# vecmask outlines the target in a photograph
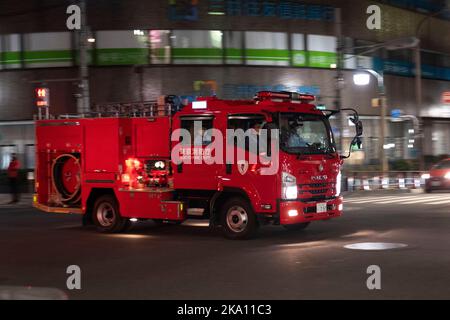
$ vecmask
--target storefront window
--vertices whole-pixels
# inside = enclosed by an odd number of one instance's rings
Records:
[[[13,34],[7,35],[0,36],[0,40],[1,44],[0,51],[1,55],[0,56],[1,64],[3,69],[8,69],[21,68],[21,43],[19,34]]]
[[[243,60],[244,54],[242,47],[243,43],[243,33],[240,31],[226,31],[225,34],[225,56],[227,64],[242,64]]]
[[[149,58],[148,40],[149,38],[148,31],[139,30],[125,31],[100,31],[96,33],[96,63],[99,65],[139,65],[148,64]]]
[[[223,60],[222,39],[223,35],[222,31],[210,30],[212,31],[194,30],[174,30],[172,34],[172,41],[173,47],[172,51],[173,55],[173,62],[176,64],[222,64]]]
[[[291,42],[292,44],[292,60],[293,66],[297,66],[300,67],[305,66],[307,65],[306,60],[306,55],[304,39],[304,35],[302,34],[292,34]]]
[[[308,66],[318,68],[331,68],[336,65],[337,61],[336,56],[337,41],[336,37],[330,36],[312,35],[308,35],[307,39],[308,61]]]
[[[245,32],[245,39],[246,45],[245,49],[246,61],[247,65],[264,65],[285,66],[289,66],[290,58],[288,47],[287,34],[278,32]]]
[[[25,67],[30,68],[38,68],[57,67],[72,66],[73,62],[73,54],[71,40],[71,32],[53,32],[49,33],[32,33],[24,35],[24,54],[23,52]]]
[[[171,61],[170,35],[170,31],[166,30],[151,30],[149,34],[151,64],[169,64]]]

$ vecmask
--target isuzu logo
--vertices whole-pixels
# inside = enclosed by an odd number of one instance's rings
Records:
[[[328,176],[326,175],[319,175],[317,176],[313,176],[310,178],[314,181],[320,181],[327,180],[328,178]]]

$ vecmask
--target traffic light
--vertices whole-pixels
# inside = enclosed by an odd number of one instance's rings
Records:
[[[38,108],[42,108],[49,107],[49,97],[50,99],[49,92],[49,88],[43,87],[39,87],[35,89],[36,105]]]

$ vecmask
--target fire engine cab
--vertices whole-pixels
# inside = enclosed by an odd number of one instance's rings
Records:
[[[35,207],[46,212],[83,214],[83,224],[93,224],[102,232],[123,232],[134,222],[150,219],[160,224],[178,224],[190,218],[208,219],[211,227],[220,227],[228,239],[246,239],[252,237],[259,226],[266,224],[282,225],[288,229],[304,229],[310,222],[338,217],[342,214],[341,177],[340,171],[345,157],[338,154],[329,120],[338,111],[317,109],[312,103],[314,96],[287,92],[259,92],[253,100],[221,100],[214,97],[200,98],[178,110],[171,99],[159,102],[122,103],[96,106],[91,113],[80,115],[63,115],[53,119],[46,117],[36,121],[36,191],[33,201]],[[357,144],[362,133],[362,126],[354,109],[343,109],[351,112],[350,120],[355,124],[356,135],[351,144]],[[245,132],[241,145],[232,132]],[[250,161],[261,156],[267,161]],[[260,143],[267,136],[268,144]]]

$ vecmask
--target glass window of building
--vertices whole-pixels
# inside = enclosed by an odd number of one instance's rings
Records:
[[[243,33],[240,31],[224,31],[225,46],[224,51],[225,49],[225,58],[227,64],[242,64],[243,60],[244,54],[242,46],[243,38]]]
[[[51,32],[47,33],[32,33],[24,35],[24,54],[23,52],[25,67],[30,68],[36,68],[59,67],[71,66],[73,63],[73,54],[71,42],[71,32]]]
[[[151,30],[149,34],[151,64],[169,64],[171,61],[170,35],[170,30]]]
[[[11,34],[9,35],[4,35],[0,36],[0,40],[1,44],[0,51],[1,54],[0,57],[2,68],[5,69],[21,68],[21,42],[19,34]]]
[[[337,47],[337,38],[333,36],[313,35],[308,35],[307,39],[308,61],[308,66],[318,68],[330,68],[336,65],[337,61],[336,49]]]
[[[245,32],[245,47],[246,63],[249,65],[263,65],[286,66],[290,65],[290,56],[288,48],[287,34],[278,32]]]
[[[178,64],[222,64],[223,60],[222,39],[223,35],[222,31],[212,30],[208,31],[200,30],[174,30],[172,33],[172,41],[173,49],[172,47],[173,63]]]
[[[149,59],[148,38],[149,40],[148,31],[141,30],[133,30],[121,31],[98,31],[96,34],[96,63],[99,65],[141,65],[148,64]]]
[[[307,64],[306,57],[305,44],[304,42],[305,38],[303,34],[300,34],[296,33],[291,35],[292,56],[292,60],[293,66],[297,66],[299,67],[306,66]]]

